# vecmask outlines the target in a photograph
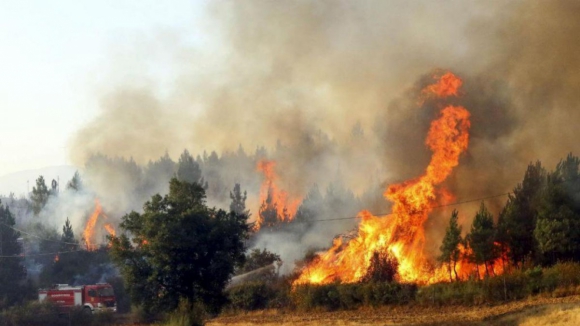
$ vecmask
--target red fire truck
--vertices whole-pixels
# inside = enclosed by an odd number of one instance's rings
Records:
[[[113,288],[110,284],[104,283],[100,283],[93,285],[71,286],[67,284],[57,284],[48,289],[39,289],[39,301],[49,300],[64,308],[69,308],[75,306],[81,306],[88,311],[92,312],[107,311],[116,312],[116,301]]]

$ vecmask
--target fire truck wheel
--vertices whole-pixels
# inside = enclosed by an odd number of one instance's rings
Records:
[[[86,314],[90,315],[91,313],[92,315],[92,311],[90,307],[84,307],[83,309],[83,313]]]

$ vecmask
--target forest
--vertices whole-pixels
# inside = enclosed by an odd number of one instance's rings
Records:
[[[269,237],[285,236],[281,242],[296,243],[297,247],[323,223],[327,231],[346,241],[355,237],[357,218],[349,218],[337,226],[327,219],[354,217],[362,207],[371,207],[378,199],[368,195],[358,196],[338,183],[329,185],[323,192],[314,184],[292,214],[286,206],[279,210],[276,205],[290,203],[274,199],[277,190],[265,174],[266,193],[255,214],[247,205],[248,194],[240,185],[259,182],[259,175],[234,182],[222,177],[220,166],[258,165],[264,160],[262,152],[248,157],[241,149],[237,154],[192,156],[185,150],[176,163],[166,155],[142,167],[130,160],[113,159],[100,155],[89,160],[83,175],[76,173],[63,189],[48,186],[41,175],[28,198],[3,197],[0,218],[0,265],[1,321],[7,325],[17,324],[27,316],[47,314],[37,323],[46,325],[46,316],[53,316],[55,326],[67,321],[36,302],[37,290],[58,283],[78,284],[111,283],[115,289],[119,313],[130,313],[143,322],[186,320],[198,323],[219,313],[274,308],[292,310],[329,309],[351,309],[362,306],[419,304],[430,305],[498,303],[544,294],[568,295],[577,293],[580,279],[580,159],[570,153],[550,171],[538,161],[529,164],[522,179],[504,198],[504,205],[495,213],[483,199],[468,225],[458,223],[462,205],[451,206],[444,233],[439,242],[437,255],[430,260],[429,272],[444,271],[444,278],[410,282],[400,275],[400,263],[390,250],[371,252],[365,274],[355,282],[344,282],[338,277],[327,282],[309,283],[296,281],[320,260],[325,248],[322,241],[312,242],[291,262],[275,245],[267,247]],[[135,209],[121,216],[115,233],[102,235],[102,241],[95,237],[92,244],[81,226],[74,225],[68,217],[58,229],[43,220],[47,210],[60,211],[51,207],[51,202],[83,196],[96,166],[123,177],[132,190],[122,195],[132,201],[142,201],[142,209]],[[115,319],[110,316],[88,317],[78,313],[76,323],[108,324]],[[215,208],[207,202],[228,203]],[[23,313],[37,309],[39,314]]]

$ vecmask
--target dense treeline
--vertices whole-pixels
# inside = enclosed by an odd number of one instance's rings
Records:
[[[93,251],[85,250],[82,237],[75,235],[72,223],[67,219],[60,232],[37,222],[26,225],[26,232],[37,237],[35,244],[23,240],[10,209],[0,204],[0,310],[6,310],[5,317],[18,312],[12,308],[35,298],[37,287],[58,283],[85,284],[106,281],[115,287],[120,311],[129,311],[131,303],[146,319],[184,317],[193,324],[202,323],[203,315],[217,313],[223,308],[249,310],[269,308],[314,309],[349,309],[364,305],[401,304],[413,302],[421,304],[477,304],[513,300],[536,294],[563,295],[577,292],[580,279],[580,159],[571,154],[559,162],[553,171],[548,171],[538,162],[529,165],[522,180],[509,195],[506,203],[496,217],[482,202],[469,227],[458,223],[460,211],[453,211],[440,247],[439,263],[448,268],[450,281],[461,281],[423,286],[397,283],[397,260],[388,253],[374,252],[369,270],[360,283],[292,286],[292,282],[301,268],[317,257],[311,252],[301,261],[296,262],[296,272],[280,277],[281,257],[263,248],[244,253],[253,243],[249,210],[246,206],[247,194],[237,182],[225,193],[229,201],[228,210],[213,209],[206,203],[215,175],[205,173],[200,163],[219,162],[217,155],[194,159],[186,150],[176,163],[167,156],[149,164],[148,169],[166,175],[170,180],[166,195],[153,194],[140,212],[131,212],[122,218],[120,237],[112,237],[112,249],[105,246]],[[314,184],[300,204],[293,222],[272,227],[264,232],[290,231],[298,235],[316,224],[316,219],[330,215],[341,216],[355,213],[364,201],[336,182],[322,191]],[[58,191],[46,187],[44,179],[39,178],[31,196],[30,210],[42,212],[50,196],[58,196]],[[133,162],[98,156],[88,165],[109,164],[123,166],[137,178],[148,180],[147,174]],[[79,192],[88,182],[77,173],[67,184],[66,191]],[[459,261],[472,263],[473,270],[459,272],[457,266]],[[30,266],[42,266],[36,277],[31,278]],[[23,249],[35,254],[21,258]]]
[[[559,261],[580,261],[580,159],[570,153],[566,158],[561,160],[553,171],[548,171],[538,162],[528,165],[522,182],[515,187],[496,220],[483,203],[476,214],[468,234],[461,236],[461,227],[457,225],[457,211],[453,211],[441,248],[441,255],[439,259],[449,267],[450,279],[452,270],[455,279],[459,279],[455,266],[459,260],[466,259],[478,266],[483,266],[486,277],[493,273],[493,264],[501,263],[504,267],[523,268],[537,265],[550,266]],[[481,268],[475,268],[477,274]]]
[[[304,285],[292,286],[293,275],[266,281],[252,280],[246,283],[238,284],[229,289],[230,310],[250,310],[281,307],[303,309],[350,309],[363,305],[402,304],[413,302],[421,304],[470,304],[493,303],[519,299],[538,294],[559,296],[579,293],[580,278],[580,159],[571,154],[558,163],[554,171],[548,171],[538,162],[528,165],[523,180],[509,195],[506,204],[496,217],[482,202],[467,231],[458,223],[459,211],[453,211],[440,247],[439,262],[448,269],[450,281],[461,281],[418,287],[412,284],[398,284],[395,273],[397,262],[387,253],[374,253],[368,273],[359,283],[352,284]],[[459,262],[467,262],[471,268],[458,273],[457,266]],[[297,263],[298,270],[316,256],[312,255],[302,263]]]

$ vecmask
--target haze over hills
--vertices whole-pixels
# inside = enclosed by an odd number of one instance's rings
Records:
[[[62,165],[60,166],[51,166],[37,169],[25,170],[12,173],[0,176],[0,196],[8,196],[12,191],[17,197],[24,196],[34,187],[36,179],[41,175],[45,178],[47,186],[50,187],[53,179],[59,181],[62,189],[78,169],[69,165]]]

